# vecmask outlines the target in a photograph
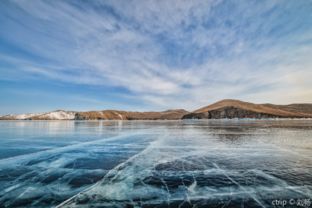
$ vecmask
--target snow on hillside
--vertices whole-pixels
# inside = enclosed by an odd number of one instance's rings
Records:
[[[24,114],[12,115],[0,116],[0,119],[6,119],[21,120],[30,119],[41,120],[39,119],[46,120],[71,120],[75,118],[75,112],[69,111],[57,110],[59,111],[55,111],[46,113],[34,113]]]
[[[12,115],[12,117],[19,120],[28,119],[34,116],[37,116],[41,114],[36,113],[38,114],[32,113],[28,113],[30,114],[22,114],[16,115]]]
[[[75,118],[75,112],[62,111],[62,110],[60,111],[55,111],[43,114],[38,116],[39,119],[43,119],[60,120],[70,120]]]

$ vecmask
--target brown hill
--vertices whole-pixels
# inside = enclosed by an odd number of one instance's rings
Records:
[[[80,112],[76,113],[75,118],[75,120],[177,120],[182,119],[183,116],[190,113],[182,109],[178,109],[176,110],[170,110],[159,112],[132,112],[124,111],[110,110],[98,111]]]
[[[189,113],[189,112],[182,109],[177,109],[173,110],[169,110],[160,112],[135,112],[127,111],[111,110],[95,111],[83,112],[65,111],[61,110],[45,113],[32,114],[28,114],[10,115],[0,116],[0,120],[177,120],[182,119],[183,116]]]
[[[312,118],[312,104],[294,104],[284,105],[262,104],[257,104],[236,100],[226,99],[194,111],[190,113],[182,109],[169,110],[160,112],[138,112],[114,110],[93,111],[85,112],[64,111],[62,110],[44,113],[12,115],[0,116],[0,120],[164,120],[195,119],[211,119],[234,118]]]
[[[211,119],[230,118],[312,118],[312,104],[296,104],[284,105],[262,104],[257,104],[235,100],[230,99],[226,99],[215,103],[211,105],[198,109],[191,113],[184,116],[183,119],[196,118],[200,119],[203,118]]]
[[[297,113],[312,114],[312,104],[297,104],[281,105],[266,104],[262,104],[269,107],[276,108],[288,111]]]

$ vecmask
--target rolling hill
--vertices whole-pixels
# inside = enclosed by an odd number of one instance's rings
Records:
[[[183,119],[211,119],[234,118],[295,118],[312,118],[312,104],[295,104],[285,105],[263,104],[257,104],[241,101],[239,100],[225,99],[194,111],[191,113],[184,116]]]
[[[28,114],[10,115],[0,116],[0,120],[177,120],[182,119],[183,116],[190,113],[182,109],[175,110],[170,110],[159,112],[134,112],[128,111],[110,110],[96,111],[80,112],[68,111],[60,110],[46,113]]]
[[[98,111],[80,112],[76,113],[75,118],[77,120],[177,120],[182,119],[183,116],[190,113],[182,109],[178,109],[176,110],[170,110],[159,112],[138,112],[124,111],[110,110]]]
[[[226,99],[201,108],[191,112],[181,109],[177,109],[158,112],[154,111],[146,112],[138,112],[130,111],[112,110],[94,111],[80,112],[59,110],[45,113],[28,114],[10,115],[0,116],[0,120],[169,120],[192,119],[203,119],[246,118],[264,119],[267,118],[312,118],[312,104],[291,104],[287,105],[261,104],[255,104],[253,103],[230,99]]]

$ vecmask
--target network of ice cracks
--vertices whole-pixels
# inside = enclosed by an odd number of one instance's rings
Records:
[[[157,129],[140,130],[101,140],[91,141],[12,158],[0,160],[0,204],[4,207],[51,207],[58,204],[58,207],[270,207],[273,199],[307,199],[312,197],[312,166],[310,149],[299,148],[288,146],[275,145],[270,141],[270,137],[274,137],[276,141],[285,136],[294,136],[285,130],[268,132],[264,129],[238,132],[226,129],[219,129],[208,131],[194,128],[178,129],[161,128]],[[308,137],[299,131],[294,133],[299,137]]]
[[[153,135],[144,135],[144,133],[139,135],[135,134],[129,134],[87,142],[83,142],[63,147],[59,147],[35,153],[28,154],[0,160],[0,207],[52,207],[85,189],[94,183],[103,178],[108,171],[138,152],[143,150],[148,143],[153,137]],[[134,140],[139,142],[133,142]]]
[[[256,144],[244,143],[244,139],[250,139],[250,135],[236,135],[236,133],[215,135],[199,134],[195,131],[185,131],[179,133],[167,132],[160,135],[140,152],[134,155],[108,172],[103,179],[88,189],[76,195],[61,203],[58,207],[182,207],[272,207],[272,199],[310,199],[312,195],[312,164],[309,150],[298,153],[287,148],[273,146],[264,141]],[[237,144],[230,142],[235,137],[241,137],[242,142]],[[301,167],[300,163],[304,164],[309,168]],[[261,138],[261,134],[254,134]]]

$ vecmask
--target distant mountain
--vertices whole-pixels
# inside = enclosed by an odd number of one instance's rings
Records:
[[[48,112],[46,113],[41,113],[31,114],[33,113],[27,114],[11,115],[7,115],[0,117],[0,120],[73,120],[75,117],[76,112],[72,111],[57,110],[57,111]]]
[[[256,104],[242,101],[238,100],[226,99],[196,110],[191,113],[184,116],[183,119],[211,119],[234,118],[312,118],[312,104],[296,104],[284,105],[262,104]]]
[[[238,100],[226,99],[191,112],[181,109],[177,109],[158,112],[139,112],[115,110],[92,111],[84,112],[80,112],[59,110],[45,113],[12,115],[0,116],[0,120],[169,120],[192,119],[212,119],[235,118],[254,118],[258,119],[267,118],[312,118],[312,104],[293,104],[285,105],[263,104],[255,104]]]
[[[178,109],[176,110],[170,110],[159,112],[138,112],[124,111],[110,110],[98,111],[80,112],[76,113],[75,118],[77,120],[177,120],[182,119],[183,116],[190,113],[182,109]]]
[[[60,110],[46,113],[30,114],[8,115],[0,117],[0,120],[177,120],[182,119],[183,116],[189,113],[189,112],[182,109],[177,109],[175,110],[170,110],[159,112],[138,112],[124,111],[112,110],[96,111],[82,112],[66,111]]]

